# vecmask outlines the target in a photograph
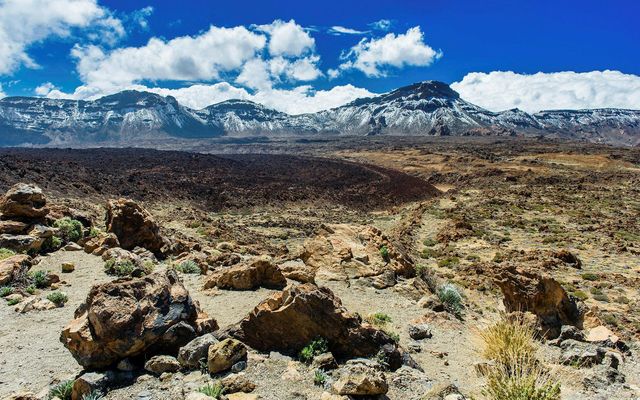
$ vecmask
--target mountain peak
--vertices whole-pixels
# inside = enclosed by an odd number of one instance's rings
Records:
[[[458,93],[452,89],[448,84],[438,81],[430,80],[415,83],[404,87],[399,88],[387,94],[387,96],[397,97],[416,96],[421,99],[436,98],[457,99],[460,97]]]

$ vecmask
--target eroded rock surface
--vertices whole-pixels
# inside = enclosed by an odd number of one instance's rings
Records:
[[[159,227],[154,220],[151,214],[134,201],[126,199],[120,199],[118,200],[110,201],[107,206],[107,210],[106,223],[108,232],[112,232],[117,236],[121,247],[127,250],[132,250],[138,246],[143,247],[155,253],[160,253],[162,249],[168,242],[161,236]]]

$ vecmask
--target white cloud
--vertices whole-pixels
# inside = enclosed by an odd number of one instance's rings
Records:
[[[287,56],[294,57],[301,56],[308,52],[312,51],[315,47],[315,41],[303,27],[299,25],[293,20],[286,22],[280,20],[276,20],[272,23],[267,25],[258,25],[254,27],[259,30],[270,34],[270,38],[268,47],[271,55],[276,56]]]
[[[369,31],[362,31],[354,29],[341,26],[332,26],[332,27],[328,29],[328,33],[335,35],[342,35],[344,34],[359,35],[365,34]]]
[[[4,98],[5,96],[6,98],[6,94],[3,91],[2,84],[0,84],[0,99]]]
[[[387,19],[382,19],[375,22],[369,24],[369,26],[373,29],[379,30],[382,31],[388,31],[390,30],[393,22]]]
[[[528,75],[507,71],[495,71],[488,73],[469,73],[462,80],[451,85],[466,100],[493,111],[500,111],[513,108],[519,108],[528,112],[535,112],[548,109],[618,108],[640,109],[640,76],[607,70],[581,73],[573,72],[539,73]]]
[[[244,64],[241,72],[236,79],[236,83],[246,86],[253,89],[260,89],[264,90],[272,87],[271,76],[268,69],[269,67],[267,62],[261,59],[256,58]]]
[[[441,56],[440,52],[436,51],[424,42],[424,36],[419,27],[413,27],[403,34],[390,33],[381,38],[363,39],[340,58],[346,61],[336,69],[329,71],[329,77],[335,77],[343,71],[354,69],[360,70],[370,77],[386,76],[388,67],[400,68],[406,66],[428,66]]]
[[[146,31],[149,28],[148,19],[150,17],[154,10],[153,6],[148,6],[135,11],[128,17],[133,21],[141,28]]]
[[[53,91],[57,89],[51,82],[47,82],[42,84],[35,88],[35,93],[40,96],[46,96]]]
[[[120,21],[112,16],[108,10],[98,5],[96,0],[2,0],[0,4],[0,75],[14,73],[21,65],[30,68],[37,68],[39,64],[28,55],[27,51],[30,46],[51,36],[64,37],[71,35],[73,28],[84,28],[97,39],[112,43],[124,34],[124,30]]]

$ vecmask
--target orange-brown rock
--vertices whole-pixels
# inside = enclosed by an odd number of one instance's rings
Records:
[[[87,253],[99,256],[103,255],[108,249],[115,248],[120,246],[118,239],[114,233],[108,233],[110,234],[102,235],[89,239],[84,245],[84,251]]]
[[[523,268],[519,268],[513,265],[508,265],[494,273],[494,281],[501,289],[504,296],[504,304],[508,312],[530,312],[536,315],[541,333],[550,339],[559,336],[561,325],[572,325],[582,327],[582,313],[575,300],[569,296],[562,286],[554,279],[546,274]]]
[[[36,220],[44,218],[48,214],[49,210],[46,206],[47,201],[41,189],[37,186],[32,184],[18,183],[11,187],[0,201],[0,212],[4,219],[19,219]]]
[[[26,274],[31,265],[31,258],[30,256],[22,254],[12,256],[0,261],[0,285],[4,285],[16,279],[21,275]]]
[[[260,351],[278,351],[284,353],[295,354],[312,341],[321,337],[327,340],[330,351],[338,358],[367,357],[376,354],[384,344],[395,344],[390,336],[368,324],[364,323],[359,315],[350,313],[343,307],[339,298],[328,288],[322,288],[312,284],[303,284],[288,287],[282,291],[274,294],[260,303],[249,315],[237,324],[227,329],[225,334],[236,338],[251,347]]]
[[[12,221],[6,220],[4,221],[0,221],[0,234],[25,234],[29,228],[29,224],[24,223],[19,221]]]
[[[162,249],[168,242],[161,236],[159,228],[149,212],[132,200],[124,199],[120,199],[108,202],[107,209],[106,223],[108,232],[112,232],[117,236],[121,247],[127,250],[131,250],[138,246],[145,248],[157,254],[161,252]]]
[[[216,287],[221,289],[244,290],[250,290],[262,287],[273,289],[281,289],[285,287],[287,283],[286,279],[282,273],[269,257],[256,257],[248,263],[237,265],[219,270],[210,275],[205,283],[205,289]]]
[[[325,225],[319,234],[315,237],[305,241],[303,251],[300,257],[308,267],[315,271],[315,277],[330,280],[344,280],[365,277],[371,277],[380,275],[390,270],[395,274],[409,277],[415,274],[413,263],[408,256],[399,251],[380,230],[372,226],[340,224]],[[381,251],[384,246],[387,252],[386,258]]]
[[[173,270],[148,275],[142,278],[125,278],[94,286],[90,291],[85,302],[75,311],[75,319],[68,324],[61,333],[61,340],[79,364],[88,369],[107,367],[127,357],[133,357],[144,352],[150,353],[152,348],[161,348],[165,351],[177,352],[178,347],[193,339],[198,333],[196,327],[198,317],[202,315],[197,303],[192,299]],[[177,337],[184,343],[170,343]],[[209,325],[217,328],[215,323]]]

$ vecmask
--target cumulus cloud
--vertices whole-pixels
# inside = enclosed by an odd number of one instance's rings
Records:
[[[46,96],[54,90],[56,90],[56,88],[51,82],[47,82],[42,84],[35,88],[35,93],[40,96]]]
[[[513,108],[518,108],[528,112],[535,112],[548,109],[620,108],[640,109],[640,76],[607,70],[581,73],[573,72],[538,73],[529,75],[506,71],[495,71],[488,73],[469,73],[461,81],[451,84],[452,88],[460,93],[461,97],[473,103],[493,111],[500,111]]]
[[[0,75],[13,73],[21,66],[32,68],[38,68],[37,61],[32,59],[26,52],[30,46],[51,36],[64,37],[70,36],[74,28],[86,28],[92,39],[98,39],[112,43],[125,33],[121,23],[118,19],[112,16],[108,10],[98,5],[96,0],[5,0],[0,2]]]
[[[387,76],[388,67],[400,68],[406,66],[428,66],[441,56],[441,52],[435,50],[424,42],[424,36],[419,27],[413,27],[403,34],[390,33],[381,38],[364,38],[341,57],[344,61],[338,68],[329,71],[330,77],[335,77],[345,70],[358,69],[370,77]]]
[[[267,25],[256,25],[255,28],[261,31],[268,33],[270,36],[268,48],[271,55],[276,56],[285,56],[294,57],[301,56],[315,48],[315,41],[303,27],[299,25],[293,20],[286,22],[280,20],[276,20],[272,23]]]
[[[334,35],[346,35],[344,34],[353,35],[360,35],[368,33],[368,31],[362,31],[354,29],[341,26],[333,26],[329,28],[327,32]]]

